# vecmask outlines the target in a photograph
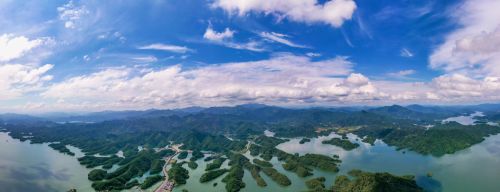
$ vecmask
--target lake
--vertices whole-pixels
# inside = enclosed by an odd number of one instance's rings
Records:
[[[349,134],[348,136],[351,141],[359,143],[360,147],[348,152],[336,146],[321,144],[323,140],[340,136],[333,133],[329,135],[311,139],[311,143],[299,144],[300,138],[295,138],[276,147],[289,153],[297,153],[301,154],[312,153],[331,155],[338,154],[343,162],[339,165],[341,171],[337,174],[314,169],[314,176],[303,178],[298,177],[295,173],[285,171],[275,157],[271,161],[276,169],[291,179],[292,185],[285,187],[279,186],[263,173],[261,175],[267,183],[268,187],[258,187],[249,172],[245,171],[244,181],[247,186],[241,191],[261,191],[265,192],[288,191],[306,191],[305,181],[311,178],[322,176],[327,178],[326,185],[331,186],[336,176],[340,174],[344,174],[353,169],[358,169],[375,172],[388,172],[398,175],[415,175],[418,184],[429,191],[444,192],[470,191],[497,192],[500,187],[498,180],[500,176],[500,135],[491,136],[481,143],[452,155],[447,155],[438,158],[430,156],[425,156],[409,151],[398,151],[379,140],[376,141],[374,146],[361,142],[355,135]],[[175,188],[174,192],[180,192],[183,188],[192,191],[224,191],[224,185],[220,181],[224,175],[213,181],[203,184],[198,181],[206,165],[203,160],[198,160],[199,167],[194,171],[184,166],[191,173],[186,185]],[[427,177],[427,173],[432,173],[432,177]],[[218,183],[217,187],[212,187],[213,183]],[[246,154],[249,159],[256,158]],[[226,160],[224,166],[228,165]]]
[[[299,144],[300,138],[295,138],[276,147],[290,153],[315,153],[329,155],[337,154],[343,162],[340,166],[340,173],[336,174],[319,170],[314,170],[314,176],[306,178],[300,178],[294,173],[285,171],[275,157],[271,161],[277,170],[287,175],[292,181],[292,185],[285,187],[279,186],[263,173],[261,175],[267,183],[267,187],[258,187],[248,171],[245,171],[244,181],[247,186],[241,191],[264,191],[273,192],[286,190],[291,191],[302,191],[306,189],[304,182],[308,179],[319,176],[327,177],[326,185],[330,187],[338,174],[344,174],[352,169],[358,169],[375,172],[388,172],[399,175],[416,175],[417,183],[431,191],[453,192],[458,191],[469,191],[496,192],[500,187],[498,180],[500,176],[500,135],[491,136],[481,143],[452,155],[447,155],[438,158],[430,156],[425,156],[409,151],[398,151],[379,140],[376,141],[374,146],[360,142],[356,135],[348,134],[348,138],[354,142],[360,143],[360,147],[349,152],[332,145],[321,144],[322,140],[340,136],[333,134],[311,139],[311,143]],[[74,187],[80,191],[93,191],[87,178],[89,170],[79,164],[75,157],[61,154],[52,149],[46,144],[31,144],[12,139],[5,133],[0,133],[1,152],[0,161],[0,185],[3,191],[65,191]],[[199,179],[203,173],[207,163],[200,159],[198,168],[193,170],[184,165],[191,173],[186,185],[176,187],[174,191],[179,192],[184,189],[191,191],[224,191],[225,184],[221,182],[222,176],[213,181],[205,183],[199,183]],[[78,157],[82,155],[77,148],[71,147]],[[433,174],[431,178],[426,176],[429,172]],[[227,167],[228,160],[222,166]],[[256,158],[246,154],[250,159]],[[218,183],[216,187],[212,185]]]
[[[22,142],[16,139],[11,138],[6,132],[0,132],[0,181],[1,191],[9,192],[26,191],[40,191],[55,192],[66,191],[75,187],[79,191],[93,191],[87,177],[89,170],[79,164],[76,157],[65,155],[54,150],[46,144],[30,144],[29,141]],[[77,148],[71,147],[72,152],[76,152],[77,156],[82,155]]]

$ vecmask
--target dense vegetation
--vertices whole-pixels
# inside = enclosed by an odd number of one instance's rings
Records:
[[[376,140],[377,139],[371,136],[365,136],[362,141],[366,143],[368,143],[372,145],[374,145],[374,144]]]
[[[90,171],[88,175],[88,179],[91,181],[95,181],[102,180],[106,177],[107,173],[105,170],[100,169],[96,169],[91,171]]]
[[[255,139],[255,143],[259,144],[263,146],[275,147],[276,146],[287,141],[289,140],[287,140],[273,137],[269,137],[261,135]]]
[[[1,126],[14,138],[33,143],[52,143],[48,146],[62,153],[72,154],[66,146],[70,145],[81,149],[84,155],[77,160],[87,168],[103,167],[89,172],[88,178],[93,181],[92,186],[96,190],[121,190],[141,185],[135,178],[148,172],[157,178],[165,163],[163,158],[175,154],[172,150],[157,151],[152,150],[179,143],[183,151],[178,158],[186,159],[188,149],[193,151],[188,163],[189,168],[196,169],[195,161],[204,157],[202,151],[210,151],[216,153],[204,159],[212,162],[207,165],[207,170],[219,170],[225,159],[229,159],[229,167],[223,180],[228,191],[238,191],[246,186],[242,180],[244,169],[248,170],[259,186],[267,186],[266,182],[260,177],[262,171],[277,182],[286,185],[286,179],[266,162],[275,157],[281,162],[284,169],[295,173],[301,177],[307,177],[313,174],[313,167],[337,173],[340,160],[334,157],[314,154],[299,155],[286,153],[275,147],[288,140],[282,137],[314,137],[336,132],[344,136],[348,133],[353,133],[363,138],[363,142],[373,144],[377,138],[396,148],[412,150],[424,154],[439,156],[452,153],[469,147],[484,140],[489,135],[500,133],[500,128],[483,123],[472,126],[466,126],[455,123],[439,124],[439,118],[458,113],[456,109],[445,110],[440,108],[428,108],[420,106],[403,107],[395,106],[365,110],[309,109],[289,109],[266,106],[252,107],[239,106],[235,107],[215,107],[192,112],[160,111],[155,114],[147,112],[133,118],[123,118],[95,123],[76,123],[58,124],[37,119],[27,121],[11,120]],[[173,164],[168,174],[178,184],[183,184],[189,176],[188,171],[179,164]],[[339,138],[325,141],[326,144],[334,144],[349,150],[359,145]],[[239,153],[245,149],[249,141],[253,143],[249,145],[250,155],[262,158],[251,162]],[[276,133],[276,137],[267,137],[261,134],[265,129]],[[119,165],[118,170],[107,172],[114,165]],[[422,125],[434,124],[433,128],[427,129]],[[307,143],[310,139],[304,138],[298,143]],[[315,180],[310,183],[318,186],[319,180]],[[380,175],[375,178],[391,178],[388,176]],[[145,150],[139,151],[137,146],[142,146]],[[497,117],[495,112],[487,117]],[[119,151],[123,152],[123,156],[116,155]]]
[[[66,145],[59,143],[52,143],[48,145],[50,146],[49,147],[53,148],[55,150],[61,152],[59,153],[67,154],[71,156],[74,156],[75,154],[69,150],[66,146]]]
[[[413,176],[395,176],[388,173],[373,173],[365,172],[358,170],[353,170],[348,173],[356,179],[352,180],[345,176],[338,176],[336,179],[332,190],[338,192],[350,192],[354,191],[373,192],[399,191],[412,192],[421,192],[424,190],[417,185],[415,181]]]
[[[208,182],[219,177],[220,176],[229,171],[228,169],[219,169],[215,170],[212,170],[204,173],[200,178],[200,182],[205,183],[203,182]]]
[[[322,141],[323,144],[328,144],[337,146],[343,148],[345,150],[352,150],[360,146],[358,145],[360,144],[350,142],[350,141],[346,139],[337,138],[333,138],[329,140]]]
[[[178,154],[177,159],[183,160],[181,159],[183,159],[187,158],[188,154],[188,152],[186,151],[182,151]]]
[[[369,130],[364,128],[357,131],[359,135],[364,136],[379,137],[385,142],[390,145],[396,146],[400,149],[408,149],[423,154],[430,154],[436,156],[441,156],[445,154],[451,154],[457,151],[465,149],[484,140],[484,137],[494,134],[500,133],[500,128],[485,124],[481,124],[469,126],[459,124],[455,122],[450,122],[445,124],[437,124],[433,127],[427,130],[425,129],[373,129]]]
[[[321,191],[325,188],[325,184],[324,184],[326,180],[325,177],[317,177],[319,178],[315,178],[307,180],[306,183],[307,188],[311,190],[312,191]]]
[[[274,181],[280,185],[285,186],[291,185],[291,182],[289,178],[285,175],[281,173],[280,173],[275,169],[271,167],[266,167],[261,170],[267,175]]]
[[[189,161],[188,163],[188,167],[192,169],[195,169],[199,166],[198,165],[195,161]]]
[[[150,174],[157,174],[161,172],[162,172],[164,165],[165,165],[165,161],[161,159],[156,159],[154,160],[153,160],[150,171]]]
[[[183,168],[181,164],[177,163],[176,163],[172,165],[172,166],[168,171],[169,180],[170,180],[174,181],[177,185],[181,185],[186,184],[186,181],[189,177],[189,171],[184,168]]]
[[[192,153],[192,155],[190,159],[190,161],[195,161],[204,157],[204,155],[201,151],[197,150],[194,150]]]
[[[253,165],[253,166],[250,167],[250,171],[251,175],[254,179],[256,182],[258,186],[263,187],[267,186],[267,184],[264,179],[260,176],[261,167]]]
[[[253,163],[261,167],[270,167],[274,166],[269,162],[267,161],[263,161],[259,159],[255,158],[254,160],[253,158]]]
[[[221,157],[214,159],[211,163],[207,164],[205,170],[208,171],[216,169],[219,169],[223,163],[226,159]]]
[[[153,175],[155,176],[150,176],[145,179],[145,180],[140,186],[141,189],[147,189],[152,186],[158,182],[163,180],[164,178],[163,176],[157,175]]]
[[[127,157],[119,162],[118,164],[121,165],[117,170],[106,174],[103,180],[101,175],[100,177],[95,177],[96,175],[99,176],[98,173],[103,175],[103,171],[96,172],[96,171],[89,173],[89,178],[91,178],[91,173],[93,174],[92,177],[98,179],[102,179],[102,180],[96,180],[92,185],[93,188],[99,191],[102,190],[120,190],[128,188],[128,182],[133,178],[141,176],[151,169],[151,168],[157,161],[156,160],[160,159],[164,153],[164,152],[155,153],[154,151],[150,150],[144,150],[134,155]]]
[[[114,155],[107,157],[97,157],[93,155],[88,155],[78,158],[78,160],[80,163],[80,164],[84,165],[88,168],[93,168],[102,165],[104,169],[105,168],[108,169],[112,167],[112,165],[113,165],[123,160],[124,159],[119,157],[115,155]]]

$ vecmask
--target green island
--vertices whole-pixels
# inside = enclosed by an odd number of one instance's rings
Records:
[[[72,156],[76,155],[68,149],[65,144],[59,143],[52,143],[48,145],[50,147],[55,150],[60,152],[61,153],[66,154]]]
[[[316,178],[310,179],[306,181],[306,185],[309,190],[314,191],[323,191],[325,188],[325,184],[324,184],[326,180],[325,177],[318,177]]]
[[[257,185],[261,187],[263,187],[267,186],[267,184],[265,180],[260,176],[261,168],[261,167],[254,165],[252,165],[250,169],[251,175],[256,182]]]
[[[364,142],[372,145],[373,146],[376,140],[376,138],[372,136],[366,136],[361,140]]]
[[[254,160],[253,158],[253,163],[261,167],[271,167],[273,166],[270,162],[261,160],[256,158]]]
[[[189,161],[188,163],[188,167],[192,169],[195,169],[199,166],[198,165],[195,161]]]
[[[188,152],[186,151],[182,151],[178,154],[177,159],[183,160],[181,159],[186,159],[188,155]]]
[[[197,150],[194,150],[192,153],[192,155],[190,159],[190,161],[195,161],[204,157],[204,155],[201,151]]]
[[[239,191],[247,185],[243,182],[244,171],[243,168],[244,164],[248,163],[249,161],[247,158],[240,154],[229,154],[230,156],[230,160],[229,164],[230,168],[228,173],[222,180],[222,182],[226,183],[226,191],[230,192],[234,192]]]
[[[302,144],[312,141],[308,138],[303,138],[298,142],[301,144]]]
[[[230,170],[226,169],[218,169],[216,170],[211,170],[204,173],[200,178],[200,182],[207,182],[212,181],[212,180],[217,178]]]
[[[261,170],[267,175],[274,181],[280,185],[285,186],[287,186],[291,184],[291,182],[289,178],[285,175],[281,173],[280,173],[275,169],[271,167],[266,167]]]
[[[395,176],[388,173],[375,173],[365,172],[358,170],[351,170],[348,174],[356,179],[352,180],[345,176],[338,176],[335,180],[334,185],[332,188],[333,191],[343,192],[360,191],[374,192],[383,191],[395,191],[418,192],[423,192],[423,189],[417,185],[415,181],[413,176]]]
[[[176,163],[174,163],[168,171],[169,180],[171,180],[175,182],[176,184],[181,185],[186,184],[186,181],[189,177],[189,171],[182,167],[182,164]]]
[[[350,142],[348,139],[335,138],[331,138],[333,139],[322,141],[323,144],[327,144],[334,145],[340,147],[345,150],[347,150],[349,151],[354,149],[360,146],[358,145],[360,144]]]
[[[208,171],[216,169],[219,169],[226,159],[224,158],[221,157],[214,159],[211,163],[207,164],[205,170]]]

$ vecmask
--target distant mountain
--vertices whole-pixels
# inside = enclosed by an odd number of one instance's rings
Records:
[[[23,124],[27,125],[38,124],[47,124],[51,123],[47,120],[43,118],[36,117],[27,115],[10,113],[5,113],[7,114],[0,114],[0,123],[3,124]]]
[[[405,106],[396,105],[380,107],[369,107],[363,106],[330,108],[326,107],[302,108],[293,109],[252,103],[228,107],[211,107],[207,108],[199,107],[192,107],[167,110],[153,109],[142,111],[137,110],[121,111],[106,111],[83,114],[59,113],[53,113],[42,115],[36,117],[24,115],[12,114],[3,114],[4,118],[0,120],[6,122],[11,122],[27,120],[31,122],[42,121],[65,122],[89,122],[93,123],[114,120],[138,119],[175,116],[182,117],[189,115],[198,114],[225,115],[235,117],[245,117],[245,120],[252,121],[260,121],[273,122],[286,120],[292,122],[297,121],[298,119],[310,121],[320,121],[317,119],[332,118],[324,114],[332,115],[339,117],[349,114],[364,111],[379,115],[397,119],[401,119],[423,121],[432,121],[454,116],[472,113],[476,111],[481,111],[488,115],[500,113],[500,104],[487,104],[467,106],[434,106],[412,105]]]
[[[88,122],[92,123],[112,120],[116,120],[136,118],[146,118],[155,117],[170,116],[175,115],[182,116],[191,113],[187,111],[198,111],[193,108],[189,109],[183,110],[185,109],[173,110],[157,110],[135,111],[111,111],[95,112],[86,114],[78,115],[67,115],[53,116],[49,116],[43,117],[49,120],[56,122]]]
[[[500,104],[482,104],[478,105],[465,105],[459,106],[461,105],[453,106],[433,106],[411,105],[405,107],[414,111],[425,113],[431,113],[452,116],[467,114],[472,113],[478,111],[486,113],[493,113],[500,112]]]
[[[390,106],[387,106],[375,108],[367,110],[367,111],[381,115],[382,115],[397,119],[401,119],[422,120],[436,120],[440,119],[445,118],[451,114],[449,113],[440,113],[439,111],[429,108],[417,105],[413,105],[405,107],[398,105],[394,105]]]

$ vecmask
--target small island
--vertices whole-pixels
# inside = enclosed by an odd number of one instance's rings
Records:
[[[308,138],[303,138],[298,142],[301,144],[302,144],[312,141]]]
[[[329,140],[322,141],[322,144],[327,144],[334,145],[340,147],[345,150],[349,151],[354,149],[360,146],[358,145],[360,144],[350,142],[348,139],[334,138],[333,138]]]
[[[364,172],[360,170],[351,170],[348,174],[356,179],[352,180],[348,177],[344,175],[338,176],[335,180],[332,190],[338,192],[364,191],[368,192],[391,191],[420,192],[423,192],[423,189],[417,185],[415,179],[414,181],[414,176],[397,176],[387,173],[376,173]]]

